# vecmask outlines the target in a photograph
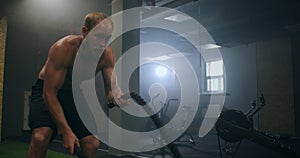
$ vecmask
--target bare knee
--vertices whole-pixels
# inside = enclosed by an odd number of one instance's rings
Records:
[[[84,152],[88,155],[92,154],[92,155],[96,154],[96,152],[99,147],[100,143],[98,139],[96,137],[92,136],[88,136],[84,138],[81,141],[81,146]]]
[[[100,144],[98,139],[91,139],[83,141],[83,146],[85,149],[92,150],[97,150],[98,149]]]
[[[50,141],[50,139],[52,134],[52,130],[46,127],[42,127],[42,128],[35,129],[32,134],[31,142],[31,146],[32,145],[37,148],[42,148],[47,147]]]
[[[27,154],[27,158],[38,158],[45,157],[47,150],[48,145],[50,141],[50,139],[52,135],[52,129],[51,129],[47,127],[40,127],[42,128],[37,128],[33,130],[32,136],[29,149]]]

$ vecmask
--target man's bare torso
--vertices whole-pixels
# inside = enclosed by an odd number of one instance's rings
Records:
[[[66,50],[64,51],[59,54],[58,55],[66,59],[63,59],[67,62],[65,63],[66,69],[68,68],[72,68],[75,60],[76,55],[81,44],[83,40],[83,36],[77,35],[69,35],[59,40],[55,43],[52,45],[50,49],[55,49],[61,47]],[[45,64],[41,70],[38,76],[38,78],[44,80],[45,78],[45,70],[47,63],[51,57],[51,54],[49,54]],[[97,69],[98,70],[102,69],[104,63],[103,59],[103,55],[102,55],[98,64]],[[108,52],[111,49],[106,47],[105,52]],[[107,50],[108,48],[109,50]]]

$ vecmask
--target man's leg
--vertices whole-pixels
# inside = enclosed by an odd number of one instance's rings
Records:
[[[51,138],[53,131],[51,128],[47,127],[40,127],[34,129],[32,135],[29,149],[27,154],[27,158],[44,158],[46,155],[48,146],[51,139]]]
[[[95,136],[91,135],[85,137],[80,140],[81,149],[82,149],[84,155],[88,158],[95,158],[96,156],[97,151],[99,147],[100,142],[99,141]]]

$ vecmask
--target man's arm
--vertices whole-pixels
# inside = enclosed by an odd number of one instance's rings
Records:
[[[100,66],[98,66],[97,70],[98,72],[101,68],[102,70],[102,74],[104,81],[104,85],[107,97],[107,100],[112,101],[115,105],[122,104],[127,104],[127,102],[121,98],[122,93],[118,85],[117,86],[116,78],[112,76],[113,71],[115,63],[115,57],[112,48],[108,47],[106,47],[106,48],[101,58],[102,58],[100,62]],[[113,97],[115,96],[116,98]],[[119,101],[116,101],[117,100]]]
[[[57,125],[63,136],[64,142],[64,147],[70,150],[70,153],[73,154],[73,147],[75,143],[77,143],[79,147],[78,139],[74,134],[68,124],[64,115],[64,113],[60,103],[58,100],[57,95],[57,90],[60,88],[64,81],[66,73],[66,70],[69,63],[73,58],[72,58],[71,54],[68,54],[69,52],[68,48],[61,46],[53,45],[55,46],[52,46],[49,52],[49,56],[45,66],[44,87],[43,96],[48,109],[54,121]]]

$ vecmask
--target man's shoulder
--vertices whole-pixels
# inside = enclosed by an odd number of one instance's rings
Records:
[[[69,36],[65,36],[56,41],[51,47],[52,50],[58,50],[69,51],[67,52],[72,51],[73,53],[73,50],[77,50],[80,46],[82,42],[83,39],[82,36],[76,35],[67,35]]]
[[[81,43],[83,39],[83,37],[79,35],[68,35],[64,37],[57,41],[58,44],[67,45],[71,45],[80,46]]]
[[[68,59],[73,59],[76,53],[79,48],[82,41],[82,36],[74,35],[69,35],[64,37],[63,37],[53,44],[50,50],[49,56],[53,58],[60,58],[65,60]]]

